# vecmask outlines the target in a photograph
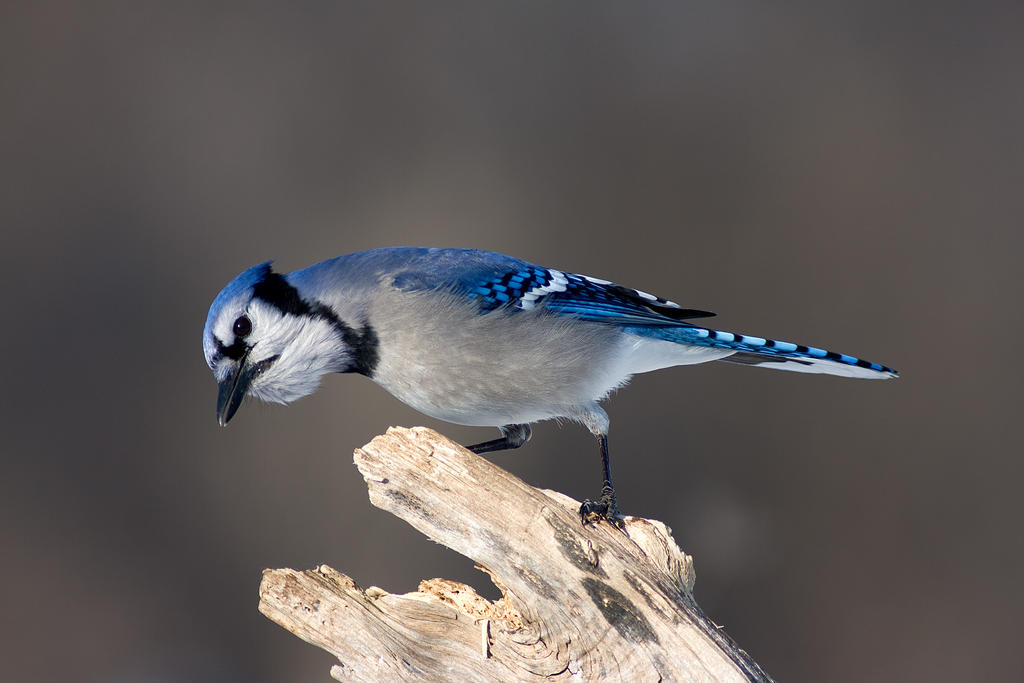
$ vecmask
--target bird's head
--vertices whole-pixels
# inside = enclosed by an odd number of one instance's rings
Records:
[[[375,344],[372,333],[361,335],[343,323],[331,309],[323,304],[307,301],[285,277],[272,271],[269,262],[245,270],[227,285],[212,303],[204,329],[203,342],[205,358],[218,384],[217,419],[223,426],[231,419],[248,393],[270,402],[286,403],[310,394],[318,387],[322,376],[330,372],[362,371],[360,360],[376,350],[366,348]]]

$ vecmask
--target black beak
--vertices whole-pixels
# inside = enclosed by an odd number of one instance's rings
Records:
[[[217,406],[217,418],[220,425],[225,426],[235,414],[243,401],[253,376],[252,368],[246,361],[246,355],[238,360],[237,369],[219,383]]]

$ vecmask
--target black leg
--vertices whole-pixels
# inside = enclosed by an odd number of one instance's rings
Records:
[[[465,447],[469,450],[477,454],[481,454],[491,452],[519,448],[531,438],[532,432],[529,424],[512,424],[498,427],[502,434],[501,438],[472,445]]]
[[[592,521],[604,519],[620,530],[624,528],[623,516],[618,508],[614,488],[611,480],[609,452],[607,434],[599,434],[604,480],[601,497],[597,501],[585,500],[580,508],[581,522],[585,525]]]

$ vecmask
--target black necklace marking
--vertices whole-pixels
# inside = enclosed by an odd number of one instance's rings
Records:
[[[379,360],[379,355],[378,351],[379,341],[374,329],[365,321],[360,330],[356,331],[349,328],[342,323],[342,333],[346,341],[353,350],[354,362],[350,372],[356,372],[371,378]]]
[[[311,303],[302,298],[297,289],[286,280],[282,275],[268,270],[262,279],[253,287],[254,296],[276,307],[283,313],[326,320],[338,330],[346,343],[352,351],[352,365],[344,372],[355,372],[371,377],[379,360],[378,339],[374,329],[365,320],[360,330],[355,330],[340,319],[334,310],[320,302]]]
[[[261,375],[275,362],[279,359],[280,355],[275,355],[254,363],[250,373],[254,377]]]

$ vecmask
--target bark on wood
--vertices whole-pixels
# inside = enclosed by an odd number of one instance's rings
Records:
[[[692,596],[694,577],[692,559],[679,550],[664,523],[627,517],[624,533],[605,523],[583,527],[578,516],[579,502],[556,492],[537,489],[427,428],[394,428],[355,452],[355,463],[367,482],[371,503],[400,517],[432,539],[472,559],[490,575],[504,597],[489,602],[467,585],[441,579],[422,581],[417,592],[397,596],[375,587],[361,589],[351,579],[326,565],[307,571],[265,570],[260,591],[260,611],[293,634],[339,657],[331,673],[337,680],[374,681],[542,681],[771,680],[764,671],[700,610]]]

